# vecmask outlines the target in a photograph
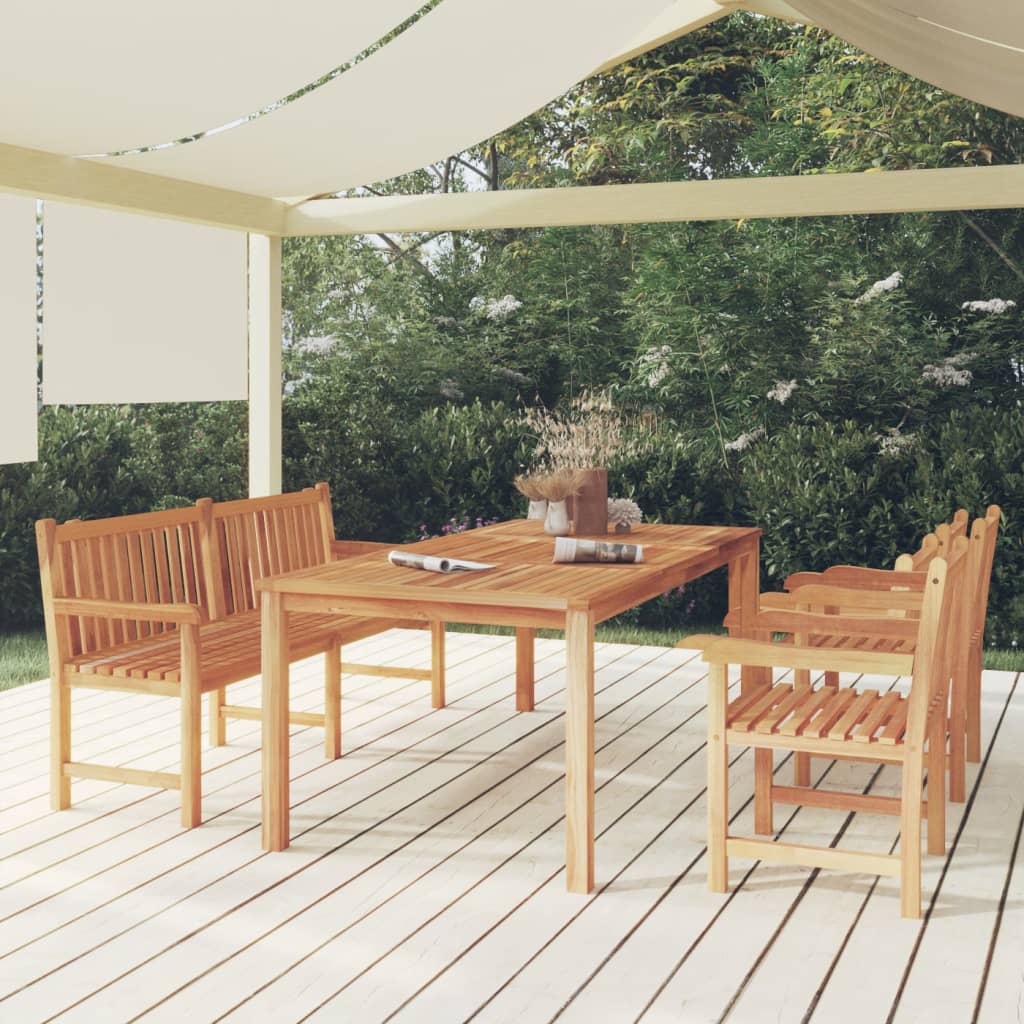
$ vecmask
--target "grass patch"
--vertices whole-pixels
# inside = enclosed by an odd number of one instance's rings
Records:
[[[0,690],[10,689],[21,684],[46,678],[49,674],[45,634],[40,630],[0,634]],[[596,626],[596,638],[599,642],[671,647],[685,636],[697,633],[723,633],[721,626],[713,623],[689,625],[678,630],[650,629],[636,626],[620,625],[613,621]],[[984,667],[991,670],[1010,671],[1024,671],[1024,650],[986,648],[984,655]],[[448,628],[454,632],[512,636],[515,630],[508,627],[450,624]],[[540,630],[537,635],[547,638],[561,638],[561,631]]]
[[[21,684],[46,678],[49,674],[45,636],[42,630],[0,634],[0,690],[10,689]]]

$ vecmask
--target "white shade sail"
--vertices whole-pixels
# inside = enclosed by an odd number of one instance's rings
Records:
[[[963,0],[788,0],[791,6],[814,23],[889,64],[945,90],[1011,114],[1024,116],[1024,4],[1017,0],[978,0],[968,3]]]
[[[96,404],[244,399],[247,394],[247,321],[246,236],[242,233],[48,201],[44,213],[44,399],[47,404]]]
[[[424,0],[292,0],[286,5],[268,0],[183,0],[158,5],[132,0],[14,0],[3,5],[3,27],[0,40],[0,142],[68,154],[104,153],[170,141],[244,117],[279,100],[348,61],[380,39],[420,7]]]
[[[119,166],[269,196],[310,195],[363,185],[414,170],[485,140],[539,109],[641,38],[654,22],[662,32],[662,15],[672,7],[699,25],[727,12],[712,0],[628,0],[444,0],[437,8],[361,64],[299,100],[252,122],[190,144],[114,159]]]
[[[0,463],[29,462],[37,459],[37,369],[35,252],[36,248],[36,202],[30,199],[0,195]]]

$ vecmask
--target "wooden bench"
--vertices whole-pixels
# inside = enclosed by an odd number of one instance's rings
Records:
[[[201,697],[210,694],[210,743],[224,744],[228,718],[259,719],[260,708],[226,704],[226,686],[259,674],[261,654],[258,579],[355,555],[387,546],[335,540],[328,485],[321,484],[298,493],[215,504],[204,498],[190,508],[58,525],[52,518],[35,524],[51,674],[51,804],[55,810],[70,807],[70,781],[77,776],[182,790],[182,824],[190,828],[201,821]],[[181,698],[181,770],[178,774],[72,761],[70,688],[110,689]],[[292,723],[325,727],[325,756],[340,757],[342,646],[397,626],[424,625],[352,616],[296,614],[289,621],[290,659],[297,660],[321,653],[326,656],[324,713],[290,713]],[[348,672],[432,680],[433,706],[444,703],[444,628],[433,625],[431,670],[345,663]]]

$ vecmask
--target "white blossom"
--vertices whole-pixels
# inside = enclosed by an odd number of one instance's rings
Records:
[[[880,454],[885,457],[898,457],[910,451],[916,446],[917,438],[914,434],[902,434],[898,427],[887,429],[884,434],[876,435],[879,446]]]
[[[976,300],[963,303],[961,307],[962,311],[974,312],[986,314],[1001,314],[1015,309],[1017,305],[1015,301],[994,298],[987,300]]]
[[[285,397],[289,397],[293,395],[298,388],[312,381],[314,377],[309,373],[304,371],[297,379],[286,381],[283,388],[283,393]]]
[[[901,272],[895,271],[886,278],[875,282],[868,290],[855,300],[855,304],[863,304],[871,301],[883,294],[893,291],[899,287],[903,283],[904,278]]]
[[[649,387],[654,388],[661,384],[668,376],[671,369],[668,360],[672,353],[671,346],[650,347],[640,358],[641,369],[646,375],[646,382]]]
[[[337,339],[332,336],[311,336],[299,340],[295,346],[298,350],[316,354],[324,354],[330,351],[337,344]]]
[[[470,310],[474,312],[482,312],[488,320],[505,320],[522,307],[523,303],[510,293],[499,298],[486,300],[475,296],[469,303]]]
[[[731,442],[726,443],[724,447],[728,451],[743,451],[750,447],[751,444],[765,436],[765,430],[761,426],[751,431],[743,433]]]
[[[928,364],[924,366],[921,376],[922,380],[942,388],[953,387],[966,387],[973,381],[973,375],[970,370],[962,368],[963,364],[976,357],[971,353],[959,353],[952,356],[944,358],[940,364]]]
[[[785,404],[789,399],[797,388],[797,380],[793,379],[788,381],[777,381],[769,391],[766,397],[781,404]]]

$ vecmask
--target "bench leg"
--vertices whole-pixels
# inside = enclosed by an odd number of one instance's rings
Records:
[[[445,704],[445,628],[444,622],[431,622],[431,659],[432,708],[443,708]]]
[[[333,643],[324,653],[325,672],[324,713],[325,745],[325,758],[330,759],[338,759],[341,755],[341,646]]]
[[[51,809],[56,810],[68,809],[71,805],[71,778],[64,774],[64,765],[71,761],[71,693],[59,673],[50,682],[51,704],[51,716],[50,727]]]
[[[202,705],[200,684],[199,635],[198,626],[185,624],[180,627],[181,633],[181,784],[181,825],[186,828],[197,827],[201,822],[201,719]]]
[[[226,745],[226,720],[222,711],[225,704],[225,688],[210,692],[208,699],[208,724],[209,744],[213,747]]]

